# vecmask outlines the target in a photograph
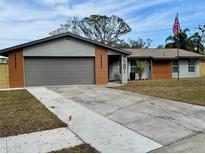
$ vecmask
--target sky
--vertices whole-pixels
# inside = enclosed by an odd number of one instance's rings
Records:
[[[179,14],[179,20],[182,28],[189,28],[191,33],[196,30],[196,27],[200,24],[205,24],[205,0],[0,0],[0,49],[6,48],[12,46],[49,36],[48,33],[56,29],[70,17],[76,16],[80,18],[94,14],[105,15],[111,16],[112,15],[116,15],[124,19],[129,24],[132,29],[133,30],[122,38],[127,39],[134,39],[141,38],[145,39],[149,38],[153,40],[153,41],[150,47],[155,48],[160,44],[164,45],[167,37],[172,34],[172,28],[177,11]]]

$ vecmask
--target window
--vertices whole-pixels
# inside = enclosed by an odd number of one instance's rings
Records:
[[[179,65],[178,64],[178,60],[173,60],[172,63],[172,72],[174,73],[178,73],[178,69]]]
[[[131,72],[136,72],[136,62],[137,61],[133,60],[131,62]]]
[[[188,62],[188,72],[195,72],[195,68],[196,60],[194,59],[189,59]]]

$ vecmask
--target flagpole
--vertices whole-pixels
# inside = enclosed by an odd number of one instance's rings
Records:
[[[177,34],[177,54],[178,68],[178,73],[177,78],[179,81],[180,77],[180,70],[179,66],[180,68],[179,61],[179,34],[180,28]],[[178,18],[178,12],[177,14],[177,20]]]
[[[180,77],[179,76],[180,71],[179,68],[180,64],[179,66],[179,32],[177,35],[177,54],[178,68],[178,79],[177,77],[178,81]]]

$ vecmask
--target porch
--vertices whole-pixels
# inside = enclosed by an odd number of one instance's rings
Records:
[[[128,71],[127,68],[127,57],[123,55],[115,55],[112,54],[108,55],[108,81],[111,82],[119,82],[123,84],[126,84],[128,79],[127,72]]]

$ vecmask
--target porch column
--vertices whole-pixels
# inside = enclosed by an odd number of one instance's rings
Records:
[[[150,62],[150,78],[152,81],[153,71],[153,61],[151,57]]]
[[[127,79],[128,81],[127,75],[128,71],[127,70],[127,57],[123,55],[121,57],[121,83],[123,84],[127,84]]]

